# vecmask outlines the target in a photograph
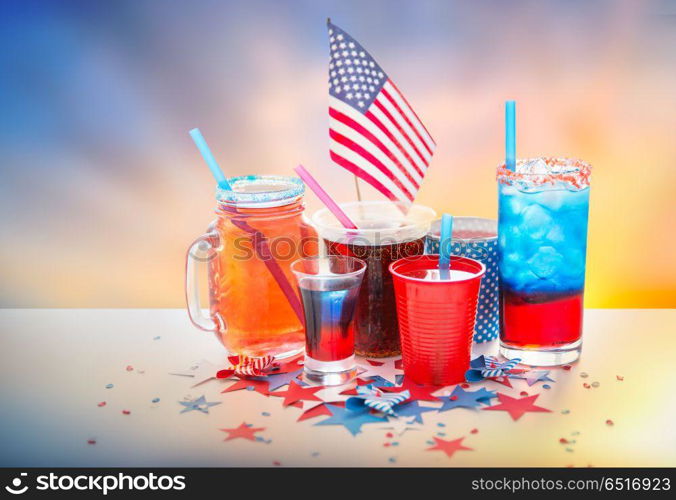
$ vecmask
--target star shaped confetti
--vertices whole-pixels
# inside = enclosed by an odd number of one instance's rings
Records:
[[[385,418],[376,416],[371,414],[370,411],[353,411],[333,405],[327,405],[332,415],[331,417],[313,425],[321,426],[326,425],[343,425],[353,436],[361,432],[362,425],[375,422],[382,422],[387,420]]]
[[[178,370],[170,373],[170,375],[175,375],[188,377],[192,377],[194,384],[190,387],[195,387],[215,378],[217,373],[220,369],[218,366],[203,358],[202,360],[194,364],[186,370]]]
[[[489,391],[484,388],[481,388],[475,391],[465,391],[461,386],[456,386],[450,396],[442,397],[443,405],[438,411],[441,412],[447,411],[456,408],[463,408],[476,409],[482,404],[486,405],[490,404],[490,399],[496,397],[496,393],[493,391]]]
[[[331,411],[326,403],[322,403],[312,407],[304,411],[301,415],[297,420],[298,422],[312,418],[320,416],[332,416]],[[335,406],[344,407],[344,403],[336,403]]]
[[[407,389],[410,393],[409,401],[415,400],[426,401],[439,401],[439,398],[433,395],[432,393],[437,391],[441,388],[437,386],[432,386],[420,385],[408,380],[405,378],[400,386],[390,387],[382,387],[381,389],[386,392],[401,392]]]
[[[466,438],[461,438],[453,440],[445,440],[434,436],[435,445],[427,449],[427,451],[432,451],[436,450],[443,451],[450,459],[458,451],[473,451],[473,449],[462,445],[462,441]]]
[[[208,415],[209,411],[209,407],[221,404],[220,402],[207,402],[204,395],[203,395],[198,398],[193,400],[185,401],[179,401],[179,403],[185,407],[180,413],[183,413],[195,410],[199,411]]]
[[[548,377],[549,371],[540,371],[534,370],[532,371],[528,371],[522,374],[516,376],[513,378],[525,379],[528,385],[528,386],[532,386],[538,382],[554,382],[554,380]]]
[[[501,411],[505,411],[509,413],[513,420],[517,420],[527,412],[550,412],[550,410],[534,405],[535,402],[539,395],[527,396],[519,399],[508,396],[502,393],[496,393],[500,403],[496,405],[484,408],[484,410]]]
[[[394,385],[396,384],[396,375],[402,373],[402,369],[397,369],[395,365],[397,360],[391,359],[383,361],[378,361],[367,359],[363,363],[359,363],[358,367],[364,371],[358,375],[362,378],[370,378],[379,377]]]
[[[269,396],[269,384],[265,379],[261,380],[255,379],[241,379],[232,384],[222,391],[222,393],[226,393],[244,389],[257,392],[265,396]]]
[[[228,441],[230,440],[239,438],[254,441],[258,440],[255,433],[265,430],[265,428],[255,428],[250,424],[244,422],[236,428],[230,429],[219,429],[222,431],[228,433],[228,435],[224,441]]]
[[[265,377],[256,377],[249,380],[262,380],[268,383],[269,389],[271,391],[277,390],[279,388],[290,383],[293,380],[297,379],[300,374],[302,373],[303,369],[300,369],[289,372],[277,373],[269,375]]]
[[[423,413],[437,410],[436,408],[426,407],[420,406],[419,401],[410,401],[412,402],[405,403],[399,406],[397,410],[397,415],[401,417],[415,417],[413,420],[414,422],[422,424],[423,423],[422,416]]]
[[[284,397],[283,407],[285,407],[297,402],[306,401],[323,401],[314,394],[323,388],[322,386],[310,387],[304,387],[292,380],[288,385],[287,391],[282,391],[271,393],[274,396]]]
[[[388,420],[388,426],[381,428],[384,430],[392,430],[396,434],[400,436],[404,434],[408,430],[419,430],[418,427],[413,426],[415,419],[410,419],[390,417]]]

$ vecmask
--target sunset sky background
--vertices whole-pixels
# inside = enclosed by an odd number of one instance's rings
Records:
[[[409,99],[439,146],[417,201],[456,215],[497,216],[495,168],[503,156],[503,101],[517,100],[518,156],[576,156],[593,164],[586,291],[586,307],[676,307],[676,2],[672,1],[344,1],[220,1],[156,0],[101,2],[6,0],[0,4],[0,155],[1,260],[0,307],[182,307],[184,251],[214,217],[214,183],[186,132],[199,126],[227,174],[290,174],[297,163],[306,165],[339,201],[355,199],[352,177],[328,162],[327,69],[327,17],[361,41]],[[308,193],[309,210],[318,209],[318,202]]]

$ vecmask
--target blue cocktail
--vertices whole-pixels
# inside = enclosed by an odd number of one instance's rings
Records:
[[[509,358],[519,357],[527,364],[546,366],[568,363],[580,357],[589,195],[590,166],[575,160],[545,158],[518,161],[514,172],[502,166],[498,169],[499,203],[498,237],[501,305],[500,324],[501,353]]]

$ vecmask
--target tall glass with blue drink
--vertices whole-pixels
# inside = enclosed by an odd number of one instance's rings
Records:
[[[583,300],[591,167],[587,164],[577,160],[551,158],[539,158],[531,160],[518,160],[514,171],[510,171],[503,165],[498,168],[499,216],[498,227],[498,240],[500,283],[500,352],[507,358],[519,357],[526,365],[553,366],[575,361],[580,356],[583,315]]]

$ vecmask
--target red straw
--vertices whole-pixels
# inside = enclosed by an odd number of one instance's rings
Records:
[[[345,228],[350,229],[359,229],[356,225],[329,195],[317,182],[307,170],[302,165],[298,165],[294,170],[305,183],[317,196],[334,215]]]

